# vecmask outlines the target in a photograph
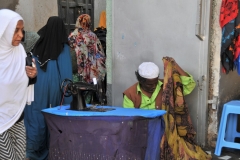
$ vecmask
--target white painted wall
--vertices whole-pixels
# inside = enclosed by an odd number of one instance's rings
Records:
[[[106,0],[95,0],[94,3],[94,28],[97,28],[98,27],[100,15],[102,11],[106,11]]]
[[[16,7],[16,12],[18,12],[24,19],[25,25],[25,29],[29,31],[38,31],[42,26],[46,24],[47,21],[50,16],[58,16],[58,4],[57,0],[19,0],[19,4]],[[106,0],[95,0],[94,3],[94,28],[98,27],[100,14],[104,10],[106,10]]]
[[[200,24],[197,18],[201,12],[197,10],[199,5],[198,1],[186,0],[175,0],[167,1],[151,0],[151,2],[147,0],[142,0],[140,4],[138,0],[112,0],[112,13],[106,12],[112,15],[112,101],[112,106],[122,106],[123,97],[122,94],[127,88],[137,82],[136,78],[134,74],[140,64],[145,61],[150,61],[156,63],[160,69],[160,78],[163,78],[163,68],[162,57],[168,56],[173,57],[182,68],[194,77],[197,85],[191,94],[185,97],[187,103],[194,127],[197,133],[196,142],[204,146],[205,145],[206,127],[207,100],[208,84],[207,82],[208,78],[208,52],[209,36],[208,32],[209,28],[210,1],[206,1],[202,6],[205,11],[202,17],[205,20],[202,22],[205,33],[205,38],[202,42],[196,35],[197,24]]]
[[[25,30],[30,31],[34,31],[36,32],[47,23],[48,18],[52,16],[58,16],[58,7],[57,0],[19,0],[19,4],[16,7],[16,12],[18,12],[24,19]]]

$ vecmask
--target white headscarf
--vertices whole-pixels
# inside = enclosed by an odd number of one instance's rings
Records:
[[[18,21],[24,19],[20,15],[13,11],[6,9],[1,9],[0,12],[0,133],[2,133],[11,127],[18,120],[22,113],[27,101],[27,97],[26,93],[28,84],[28,78],[25,70],[26,62],[25,60],[26,54],[22,44],[15,46],[12,45],[12,41],[13,37]]]

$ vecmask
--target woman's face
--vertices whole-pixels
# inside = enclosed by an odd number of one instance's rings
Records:
[[[20,44],[23,37],[23,31],[24,27],[23,20],[19,20],[17,24],[16,29],[15,29],[12,41],[12,45],[14,46],[18,46]]]
[[[88,29],[87,21],[84,19],[80,22],[81,27],[84,29]]]

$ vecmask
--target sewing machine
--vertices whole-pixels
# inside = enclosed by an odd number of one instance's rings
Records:
[[[62,92],[63,92],[65,97],[68,97],[72,95],[73,100],[72,101],[70,105],[70,110],[87,111],[97,111],[104,112],[108,110],[112,110],[114,109],[98,108],[95,107],[100,105],[100,106],[104,105],[103,91],[102,88],[102,81],[98,81],[95,79],[93,80],[94,84],[90,84],[80,81],[82,82],[73,82],[69,79],[65,79],[62,83],[61,88]],[[90,107],[87,107],[84,95],[85,90],[86,91],[92,91],[96,93],[98,97],[98,100],[100,104],[96,104]]]

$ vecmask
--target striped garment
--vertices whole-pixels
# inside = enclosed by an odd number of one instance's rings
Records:
[[[13,126],[6,131],[1,134],[0,135],[0,159],[3,160],[21,160],[25,159],[26,141],[25,129],[23,120],[19,122],[14,124]]]

